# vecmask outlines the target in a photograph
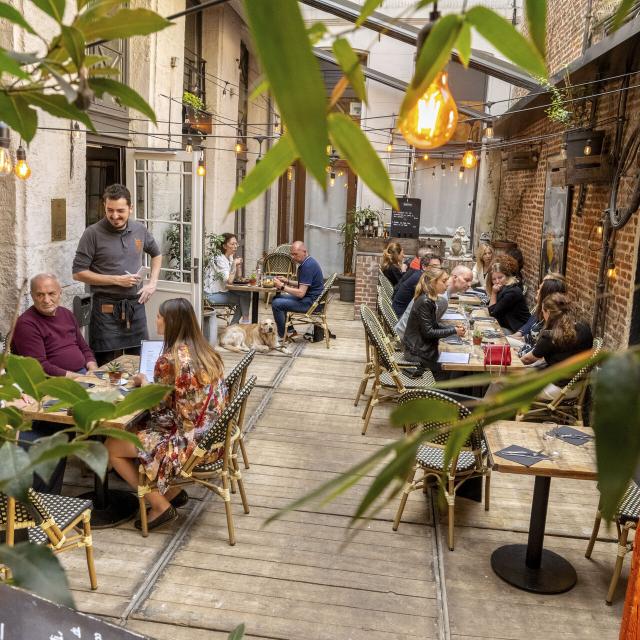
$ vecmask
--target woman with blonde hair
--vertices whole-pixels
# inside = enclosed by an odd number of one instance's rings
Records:
[[[491,316],[497,320],[506,334],[511,334],[517,331],[529,318],[529,310],[521,287],[516,275],[518,270],[518,265],[515,259],[506,255],[500,255],[491,265],[486,281],[488,293],[490,297],[488,310]]]
[[[382,273],[384,274],[394,287],[400,280],[407,269],[407,266],[404,262],[404,251],[399,242],[390,242],[385,248],[383,252],[381,266]]]
[[[406,359],[418,365],[416,375],[421,375],[427,368],[431,370],[436,378],[441,378],[441,368],[438,362],[438,341],[442,338],[455,335],[462,337],[465,333],[465,328],[441,325],[437,322],[437,299],[446,291],[449,277],[448,273],[444,269],[433,266],[428,266],[422,275],[415,290],[414,301],[407,323],[403,339]]]
[[[482,243],[478,248],[476,262],[473,267],[472,272],[472,287],[484,287],[485,285],[487,276],[494,256],[493,249],[490,244]]]
[[[148,529],[154,529],[177,518],[176,507],[184,506],[188,500],[187,492],[169,488],[170,480],[178,474],[202,437],[221,413],[226,403],[228,391],[223,376],[223,363],[200,330],[193,308],[187,299],[177,298],[164,301],[160,306],[156,321],[157,333],[164,336],[163,352],[155,364],[154,382],[174,386],[173,390],[159,406],[151,410],[149,418],[137,434],[143,448],[138,450],[132,442],[108,438],[105,444],[109,452],[110,463],[133,488],[138,488],[138,467],[142,468],[149,479],[156,481],[157,489],[145,496],[151,507],[148,516]],[[144,375],[139,374],[133,378],[135,386],[142,386],[148,383]],[[139,519],[134,526],[141,528]]]

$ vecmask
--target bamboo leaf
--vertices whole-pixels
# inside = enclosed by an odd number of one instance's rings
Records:
[[[278,177],[296,160],[297,156],[289,132],[281,137],[275,145],[266,153],[264,157],[245,178],[238,187],[228,207],[228,212],[240,209],[264,192],[273,181]]]
[[[53,435],[37,439],[29,448],[28,451],[31,467],[43,480],[48,481],[57,464],[60,459],[74,454],[84,446],[83,443],[69,443],[67,434],[63,433],[55,433]]]
[[[461,28],[456,41],[455,47],[465,68],[468,67],[471,55],[471,29],[468,23],[464,22]]]
[[[124,106],[132,108],[146,116],[153,122],[156,123],[156,116],[153,110],[145,100],[135,91],[128,86],[116,80],[107,78],[97,78],[93,77],[89,79],[89,85],[99,98],[105,93],[107,93],[115,98],[118,102]]]
[[[83,35],[79,30],[72,26],[67,26],[63,25],[61,29],[61,38],[65,48],[78,70],[84,64],[86,43]]]
[[[378,7],[382,4],[383,0],[366,0],[361,11],[359,16],[356,22],[356,26],[359,27],[375,12]]]
[[[249,97],[249,101],[253,101],[257,99],[261,95],[269,90],[269,81],[265,78],[261,78],[257,85],[253,89]]]
[[[24,99],[32,105],[38,107],[54,116],[70,120],[76,120],[84,124],[90,131],[95,131],[95,127],[88,114],[67,101],[64,96],[52,94],[45,94],[36,91],[32,92],[25,92],[23,95]]]
[[[358,56],[352,48],[349,42],[344,38],[339,38],[333,42],[333,52],[342,70],[351,84],[356,94],[361,101],[367,104],[367,96],[364,77]]]
[[[31,0],[35,5],[59,23],[61,23],[63,19],[65,8],[65,0]]]
[[[19,63],[4,50],[0,49],[0,73],[8,73],[16,77],[23,79],[29,79],[30,77],[28,73],[21,67]]]
[[[617,30],[623,23],[627,15],[633,4],[634,0],[622,0],[620,5],[615,13],[612,28],[613,31]]]
[[[94,436],[109,437],[130,442],[139,449],[143,449],[143,446],[138,437],[135,433],[116,428],[102,427],[91,430],[91,435]]]
[[[397,426],[402,426],[415,424],[423,422],[436,422],[449,423],[457,419],[458,415],[458,410],[456,406],[447,402],[435,398],[423,398],[414,400],[401,404],[391,413],[391,423]]]
[[[36,33],[29,23],[25,19],[19,11],[5,2],[0,2],[0,19],[4,19],[16,24],[32,34]]]
[[[37,400],[41,400],[42,396],[37,386],[46,380],[46,376],[39,362],[33,358],[19,356],[13,355],[9,355],[7,366],[7,372],[12,379],[20,388],[25,393]]]
[[[124,8],[111,15],[86,22],[75,23],[76,28],[81,30],[86,41],[97,39],[103,39],[107,40],[127,38],[138,35],[147,35],[160,31],[173,24],[153,11],[145,9],[130,9]]]
[[[164,385],[155,384],[151,384],[135,389],[126,395],[124,399],[115,406],[114,417],[121,417],[139,411],[152,408],[160,403],[167,395],[171,391],[172,387]]]
[[[546,55],[546,30],[547,4],[546,0],[526,0],[526,14],[528,29],[531,38],[543,59]]]
[[[0,113],[4,122],[27,142],[31,141],[36,133],[37,125],[37,114],[35,110],[30,107],[25,99],[19,96],[13,95],[9,95],[0,90]]]
[[[357,124],[349,117],[343,114],[331,113],[328,119],[331,139],[335,146],[353,169],[374,193],[379,196],[396,210],[398,206],[390,179],[379,157],[368,139]]]
[[[310,173],[321,185],[325,183],[326,148],[328,137],[326,119],[326,101],[325,88],[318,63],[313,54],[297,0],[279,0],[277,18],[274,19],[272,3],[246,0],[244,4],[255,45],[275,99],[294,146]]]
[[[480,6],[475,6],[466,13],[466,20],[489,42],[508,59],[535,77],[547,79],[547,71],[544,58],[535,46],[528,40],[506,19],[487,8]]]

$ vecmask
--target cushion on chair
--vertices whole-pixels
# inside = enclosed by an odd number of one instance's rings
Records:
[[[621,523],[624,523],[629,521],[636,522],[640,519],[640,489],[635,482],[631,482],[628,487],[621,501],[618,511],[617,516]]]
[[[193,469],[193,473],[208,473],[218,471],[222,469],[224,460],[223,458],[218,458],[220,459],[210,462],[204,462]]]
[[[404,374],[401,369],[398,376],[404,387],[409,388],[415,388],[430,387],[435,385],[435,380],[430,370],[426,370],[420,378],[412,378]],[[380,374],[380,381],[384,387],[389,387],[396,388],[396,385],[390,373],[385,371]]]

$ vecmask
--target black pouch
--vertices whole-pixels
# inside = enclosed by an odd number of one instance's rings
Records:
[[[325,333],[324,328],[318,325],[314,325],[313,330],[313,338],[312,342],[317,343],[315,342],[320,342],[325,340]]]

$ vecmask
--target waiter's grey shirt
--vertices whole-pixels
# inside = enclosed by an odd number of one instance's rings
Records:
[[[125,230],[116,230],[105,217],[87,228],[80,239],[72,267],[73,274],[88,270],[101,275],[122,275],[127,272],[136,274],[142,265],[143,252],[153,257],[160,255],[160,249],[156,241],[143,224],[129,220]],[[138,286],[126,288],[115,285],[90,285],[91,292],[111,295],[120,298],[137,295]]]

